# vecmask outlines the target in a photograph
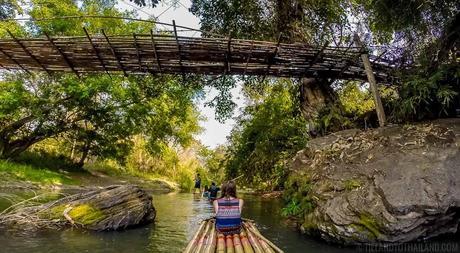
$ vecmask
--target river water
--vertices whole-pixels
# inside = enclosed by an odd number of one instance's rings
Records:
[[[198,227],[200,220],[212,216],[212,207],[209,202],[195,195],[186,193],[172,193],[168,194],[153,195],[154,205],[157,211],[157,217],[155,223],[147,226],[122,231],[100,232],[92,232],[76,230],[55,231],[31,235],[13,235],[0,232],[0,252],[11,253],[62,253],[84,252],[105,253],[119,252],[128,253],[142,253],[147,252],[151,253],[164,252],[170,253],[181,252]],[[357,252],[355,249],[338,247],[314,240],[301,235],[284,221],[280,214],[282,202],[277,199],[265,199],[252,195],[244,195],[245,205],[243,212],[244,217],[255,220],[260,231],[268,238],[288,253],[304,252],[339,253]],[[6,206],[5,202],[0,199],[0,210]]]

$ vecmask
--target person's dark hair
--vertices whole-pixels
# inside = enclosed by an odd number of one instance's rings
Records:
[[[213,182],[210,184],[213,186],[217,185]]]
[[[204,191],[208,191],[208,189],[209,189],[207,185],[206,186],[205,184]]]
[[[224,196],[228,198],[230,197],[237,198],[236,187],[236,183],[233,181],[228,181],[225,186],[225,190],[222,191],[225,192]]]
[[[226,194],[226,192],[227,182],[224,182],[221,187],[221,198],[224,198]]]

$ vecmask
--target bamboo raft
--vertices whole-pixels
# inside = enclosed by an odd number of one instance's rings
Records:
[[[195,234],[183,252],[184,253],[285,253],[261,234],[252,221],[248,220],[243,220],[241,234],[236,234],[224,236],[223,234],[218,233],[215,227],[215,219],[209,219],[203,221]]]

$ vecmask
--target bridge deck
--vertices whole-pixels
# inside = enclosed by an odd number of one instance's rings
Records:
[[[315,47],[304,44],[288,44],[260,41],[240,40],[236,39],[181,37],[172,35],[146,34],[137,34],[126,36],[108,36],[104,33],[97,35],[90,35],[86,32],[87,36],[65,37],[52,38],[48,37],[17,39],[11,33],[12,39],[0,39],[0,68],[9,69],[22,69],[26,71],[68,72],[72,71],[78,75],[83,73],[96,72],[152,73],[177,73],[181,74],[190,73],[214,75],[226,74],[231,75],[249,75],[287,77],[322,77],[340,79],[348,79],[367,80],[363,64],[360,58],[363,49],[354,46],[346,47]],[[373,62],[373,69],[378,80],[385,81],[390,77],[391,67],[383,62]]]

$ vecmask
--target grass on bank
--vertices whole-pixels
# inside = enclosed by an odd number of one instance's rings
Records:
[[[77,182],[73,179],[69,177],[62,173],[31,165],[17,163],[9,161],[0,160],[0,173],[7,176],[2,176],[2,179],[5,179],[9,176],[12,180],[25,181],[42,184],[49,185],[77,184]]]
[[[180,159],[175,156],[179,162],[172,164],[168,164],[161,159],[155,158],[147,154],[144,154],[148,159],[143,160],[133,159],[138,157],[136,154],[130,155],[131,160],[122,166],[116,159],[98,159],[90,160],[85,164],[83,168],[76,166],[74,162],[64,155],[44,150],[38,148],[33,150],[24,152],[12,160],[0,160],[0,172],[1,182],[29,182],[38,183],[44,185],[61,185],[83,183],[88,184],[109,183],[113,180],[117,184],[120,180],[135,184],[144,185],[147,187],[158,187],[168,189],[190,191],[193,187],[195,173],[201,173],[203,185],[210,185],[210,181],[205,170],[193,159]],[[100,179],[94,179],[100,177]]]
[[[129,169],[120,165],[114,160],[106,159],[101,161],[97,161],[90,163],[86,164],[84,168],[88,171],[92,173],[99,173],[110,177],[122,179],[128,177],[139,178],[137,179],[148,181],[151,183],[158,183],[166,186],[171,189],[178,189],[187,190],[185,185],[175,182],[168,178],[164,176],[153,173],[141,171],[133,169]]]

